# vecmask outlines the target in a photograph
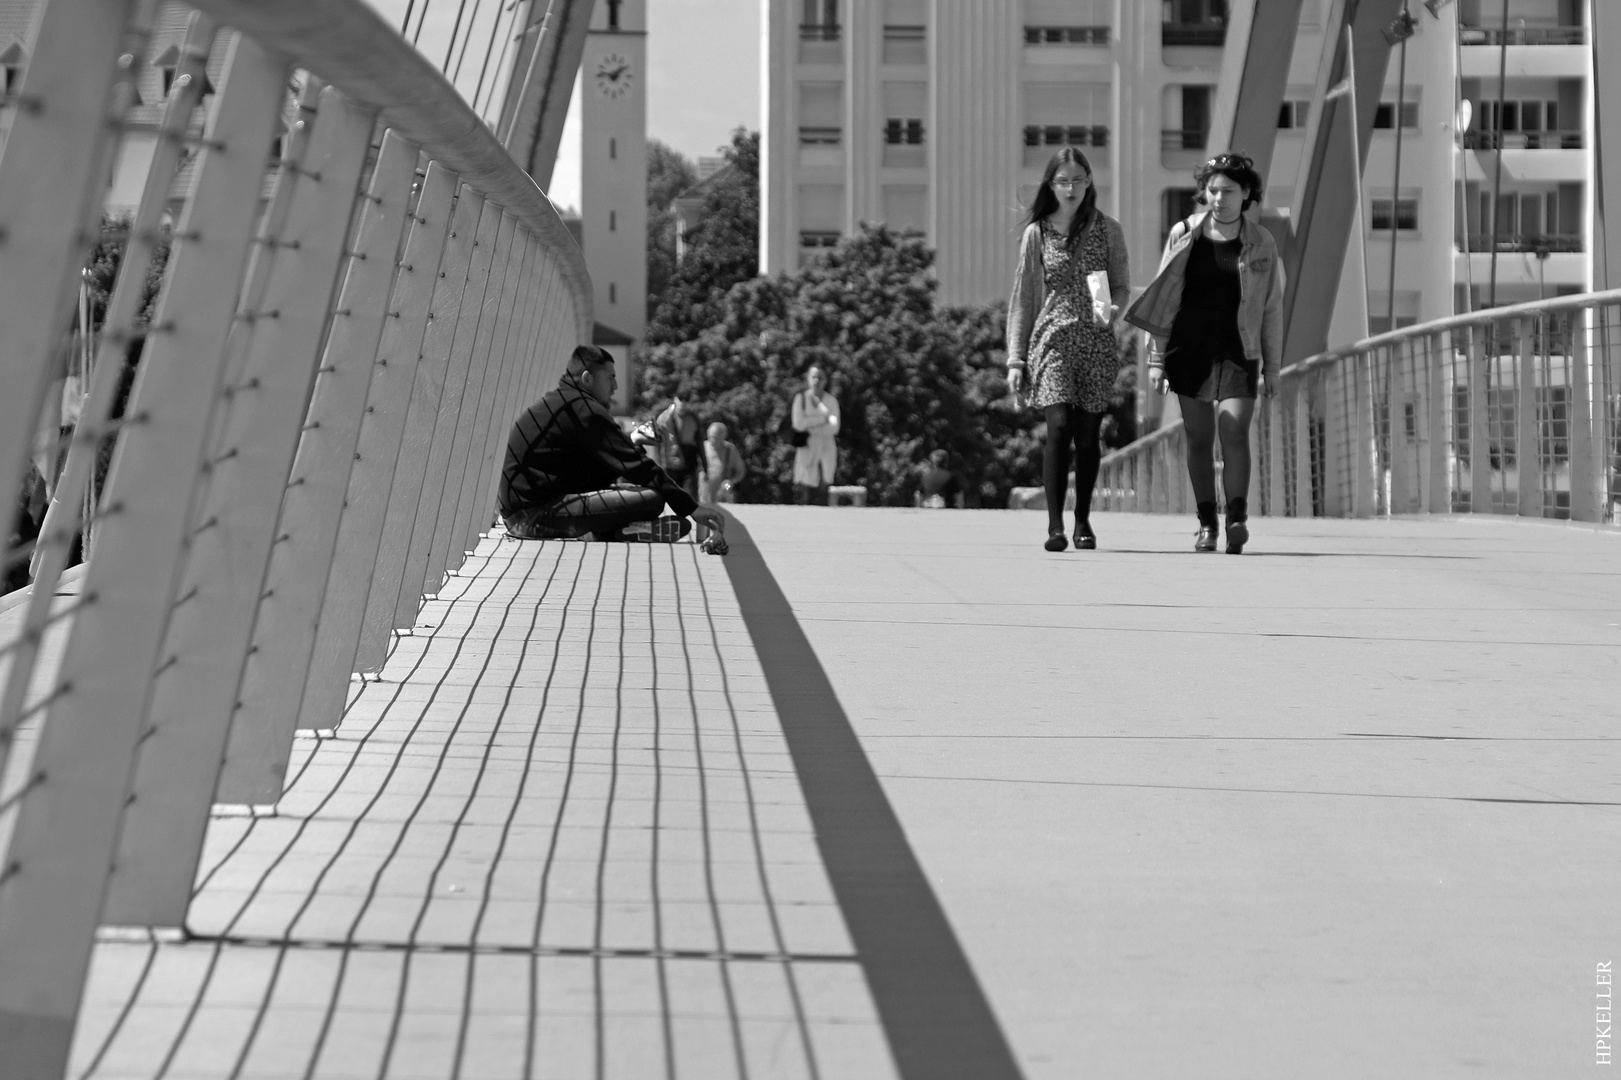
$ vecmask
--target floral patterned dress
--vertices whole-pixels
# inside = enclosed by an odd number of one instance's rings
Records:
[[[1122,229],[1115,220],[1098,212],[1097,220],[1073,249],[1067,237],[1042,222],[1027,227],[1009,310],[1008,327],[1009,361],[1026,360],[1029,403],[1037,409],[1057,404],[1070,404],[1092,413],[1109,409],[1120,367],[1116,341],[1111,327],[1094,324],[1086,278],[1088,272],[1106,270],[1112,290],[1130,286],[1129,265]]]

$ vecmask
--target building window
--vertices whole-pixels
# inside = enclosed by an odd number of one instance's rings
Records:
[[[617,227],[617,219],[615,211],[609,210],[609,231],[616,231]]]
[[[608,286],[608,297],[610,304],[617,304],[617,294],[616,283],[610,282]]]
[[[842,128],[834,126],[800,126],[799,131],[799,141],[802,146],[837,146],[841,144],[842,138]]]
[[[885,41],[908,42],[923,42],[926,38],[926,27],[922,25],[884,25],[883,32]]]
[[[1108,147],[1109,128],[1103,125],[1025,125],[1024,130],[1024,145],[1028,147],[1049,146],[1081,146]]]
[[[0,56],[0,77],[3,77],[3,92],[8,95],[15,93],[20,83],[26,62],[26,57],[19,44],[13,42]]]
[[[1392,129],[1396,108],[1396,102],[1380,102],[1375,111],[1373,125],[1374,129]],[[1419,122],[1419,103],[1409,98],[1401,103],[1402,127],[1408,129],[1417,129]]]
[[[1197,202],[1197,189],[1189,187],[1166,188],[1161,195],[1161,244],[1169,237],[1170,230],[1175,224],[1188,218],[1200,208]]]
[[[609,155],[610,159],[617,159],[617,142],[615,138],[609,138]]]
[[[1024,26],[1024,39],[1026,45],[1061,45],[1068,44],[1091,45],[1108,45],[1110,40],[1110,26]]]
[[[1219,47],[1224,46],[1227,16],[1226,0],[1163,0],[1162,47],[1187,46]]]
[[[1394,226],[1397,231],[1411,231],[1418,229],[1418,198],[1396,198],[1394,202]],[[1376,198],[1371,201],[1371,228],[1375,231],[1392,231],[1393,200]]]
[[[611,31],[620,29],[620,9],[622,4],[622,0],[607,0],[608,16],[608,27]]]
[[[1162,148],[1168,150],[1204,150],[1210,125],[1215,87],[1207,85],[1168,86],[1167,112],[1180,115],[1168,115],[1168,124],[1162,132]]]
[[[841,237],[840,232],[827,230],[801,230],[800,235],[800,245],[802,249],[828,249],[836,247]]]
[[[1308,124],[1310,103],[1308,100],[1291,100],[1283,102],[1280,110],[1278,126],[1279,130],[1289,130],[1304,129]]]
[[[1516,100],[1499,102],[1494,99],[1474,101],[1478,119],[1465,134],[1465,146],[1474,149],[1498,149],[1498,130],[1499,107],[1501,103],[1502,147],[1534,149],[1549,148],[1580,149],[1583,143],[1581,129],[1560,129],[1561,114],[1558,100]]]
[[[926,37],[926,25],[916,23],[894,24],[886,23],[883,28],[883,41],[882,62],[886,64],[909,65],[927,64]]]
[[[924,141],[924,127],[922,119],[903,119],[891,118],[886,121],[885,132],[885,142],[890,145],[922,145]]]
[[[826,41],[835,42],[840,39],[838,0],[804,0],[804,19],[800,26],[801,40],[808,41]]]

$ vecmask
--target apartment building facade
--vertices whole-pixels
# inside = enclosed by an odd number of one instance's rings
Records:
[[[1206,145],[1227,27],[1224,0],[763,0],[762,268],[770,272],[796,269],[868,220],[921,231],[937,250],[941,299],[952,304],[994,301],[1006,293],[1022,217],[1048,158],[1059,145],[1079,145],[1093,164],[1100,206],[1123,222],[1139,286],[1151,276],[1169,225],[1192,209],[1192,168],[1218,148]],[[1586,0],[1510,0],[1501,180],[1493,203],[1501,32],[1487,24],[1502,12],[1495,0],[1458,0],[1414,7],[1404,69],[1394,49],[1362,178],[1364,242],[1348,249],[1332,339],[1440,317],[1491,301],[1489,235],[1496,226],[1498,304],[1583,289],[1590,280],[1586,207],[1589,62],[1582,23]],[[1266,205],[1288,213],[1302,181],[1304,141],[1332,0],[1305,0],[1267,183]],[[1459,91],[1473,114],[1460,139]]]

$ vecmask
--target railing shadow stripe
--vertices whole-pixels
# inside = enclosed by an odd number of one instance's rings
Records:
[[[741,522],[732,517],[728,529],[729,552],[725,564],[774,703],[815,831],[818,847],[860,961],[900,1075],[907,1080],[995,1080],[1022,1076],[1013,1051],[815,652],[760,551]]]

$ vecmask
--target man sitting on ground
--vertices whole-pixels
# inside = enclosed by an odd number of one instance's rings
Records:
[[[558,386],[518,416],[510,436],[497,499],[509,535],[523,539],[575,538],[609,540],[672,542],[685,536],[691,528],[690,516],[718,534],[724,530],[724,517],[716,510],[701,506],[628,438],[608,410],[618,383],[612,356],[600,347],[583,344],[575,349]],[[673,515],[660,516],[667,507]]]

